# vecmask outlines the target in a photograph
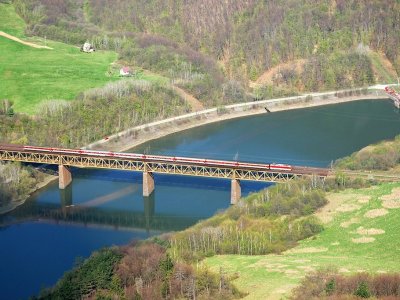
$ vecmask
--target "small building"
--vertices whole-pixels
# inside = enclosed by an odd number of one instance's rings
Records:
[[[87,42],[80,48],[81,50],[82,51],[88,53],[94,52],[95,50],[95,49],[92,44],[91,44]]]
[[[123,76],[131,76],[131,69],[128,67],[122,67],[120,70],[120,75]]]

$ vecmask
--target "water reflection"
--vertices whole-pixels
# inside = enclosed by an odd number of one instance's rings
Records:
[[[105,246],[124,244],[134,239],[142,239],[171,230],[181,230],[230,206],[230,180],[164,175],[155,175],[155,192],[149,197],[142,197],[142,174],[133,172],[103,170],[73,169],[73,183],[67,189],[60,191],[57,182],[36,193],[25,203],[12,212],[0,217],[0,279],[1,297],[5,299],[20,299],[39,292],[41,286],[51,286],[67,270],[71,268],[77,256],[88,257],[92,251]],[[334,159],[347,155],[360,148],[383,139],[391,138],[400,133],[400,114],[394,113],[391,101],[363,101],[303,110],[289,111],[235,120],[204,126],[168,136],[145,144],[131,151],[140,152],[148,148],[151,153],[174,155],[231,159],[238,153],[240,160],[267,162],[282,162],[301,165],[326,166]],[[262,188],[267,185],[242,181],[242,195]]]
[[[43,192],[36,193],[32,199],[8,214],[0,217],[0,228],[32,221],[36,221],[59,224],[70,224],[76,226],[121,229],[133,231],[143,230],[150,236],[156,233],[184,229],[200,220],[210,216],[219,209],[229,206],[229,180],[224,180],[201,178],[186,178],[179,176],[155,175],[156,189],[149,197],[142,197],[141,178],[140,174],[124,172],[113,172],[109,181],[96,170],[81,170],[73,169],[74,179],[72,184],[63,190],[59,190],[56,183]],[[244,183],[244,194],[265,187],[266,183]],[[125,180],[115,180],[121,177]],[[214,199],[211,203],[207,200]]]

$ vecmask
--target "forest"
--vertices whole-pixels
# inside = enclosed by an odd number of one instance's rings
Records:
[[[396,136],[394,140],[386,141],[381,142],[377,144],[369,146],[356,152],[351,155],[338,160],[335,163],[335,167],[339,169],[360,170],[384,170],[386,171],[394,168],[400,164],[400,135]]]
[[[93,1],[51,0],[13,0],[14,7],[27,23],[27,34],[43,36],[73,44],[80,44],[89,39],[98,49],[112,49],[118,52],[122,60],[168,77],[207,104],[215,104],[223,95],[224,87],[235,85],[235,89],[254,90],[249,85],[249,81],[255,81],[265,72],[284,63],[284,68],[276,73],[272,81],[261,85],[280,85],[284,90],[314,91],[364,86],[375,82],[372,63],[375,53],[382,53],[398,72],[400,68],[399,50],[400,37],[393,33],[400,29],[400,3],[394,0],[384,1],[305,0],[271,1],[242,0],[238,1],[198,1],[158,0],[154,1],[124,0],[116,2],[109,0]],[[294,62],[300,60],[304,63],[298,68]]]
[[[8,204],[13,200],[21,200],[25,197],[29,195],[36,186],[36,184],[42,180],[44,175],[31,167],[23,167],[18,163],[4,163],[0,162],[0,208],[8,208]]]
[[[387,299],[397,299],[400,295],[400,273],[377,274],[373,275],[366,273],[358,273],[348,276],[341,275],[335,268],[326,268],[312,272],[303,279],[300,286],[294,288],[292,299],[295,300],[322,299],[358,299],[366,298]]]
[[[205,268],[198,268],[181,261],[173,260],[169,255],[165,246],[152,242],[147,241],[118,248],[103,249],[92,254],[90,258],[84,261],[78,262],[74,269],[66,273],[53,288],[43,290],[39,296],[32,299],[55,299],[72,300],[85,298],[92,299],[142,299],[147,300],[170,299],[237,299],[243,296],[230,282],[232,278],[222,273],[218,274],[212,273]]]

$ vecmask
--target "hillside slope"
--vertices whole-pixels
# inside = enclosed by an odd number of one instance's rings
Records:
[[[328,195],[329,204],[316,214],[326,223],[326,229],[316,236],[301,242],[299,246],[283,253],[282,255],[253,256],[234,255],[216,256],[204,260],[206,264],[216,271],[222,270],[228,274],[236,274],[240,277],[233,282],[241,291],[250,293],[245,299],[277,299],[288,296],[292,288],[298,284],[305,274],[318,268],[332,266],[338,268],[339,272],[345,274],[362,271],[375,273],[396,272],[400,267],[400,260],[399,247],[397,242],[400,238],[400,233],[398,229],[400,225],[400,184],[384,184],[370,188],[357,190],[347,190],[343,192]]]
[[[20,0],[13,2],[17,11],[28,24],[27,33],[78,44],[90,39],[98,48],[115,50],[127,61],[178,82],[185,82],[179,86],[189,92],[207,106],[236,102],[245,99],[242,95],[236,100],[237,90],[251,91],[248,80],[255,81],[263,74],[283,64],[290,64],[294,61],[307,61],[298,74],[290,70],[281,76],[282,82],[278,82],[284,89],[314,91],[369,85],[382,80],[392,82],[400,69],[400,38],[395,32],[400,31],[400,24],[397,13],[400,9],[400,2],[393,0],[386,1],[292,0],[282,2],[253,0],[225,1],[162,1],[125,0],[116,2],[111,0],[96,1],[92,0],[84,1],[60,0],[56,1]],[[383,53],[389,63],[368,55],[366,48],[376,53]]]
[[[13,40],[8,37],[0,35],[0,56],[2,57],[0,65],[0,100],[7,99],[14,102],[14,110],[19,112],[32,113],[36,112],[40,103],[47,100],[56,99],[72,100],[81,92],[91,88],[103,85],[118,78],[107,77],[108,66],[117,58],[116,52],[106,51],[97,52],[93,55],[81,53],[77,47],[58,42],[46,40],[46,45],[52,49],[32,48],[32,44],[44,47],[44,39],[27,39],[31,44],[22,44],[17,40]],[[23,32],[23,21],[18,17],[10,4],[0,4],[0,14],[2,18],[0,25],[0,31],[7,33],[12,33],[26,41]]]

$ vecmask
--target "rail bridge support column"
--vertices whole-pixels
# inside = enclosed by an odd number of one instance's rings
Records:
[[[59,165],[59,188],[61,189],[65,189],[72,181],[72,176],[70,171],[67,167],[63,165]]]
[[[241,197],[241,190],[240,181],[237,179],[232,179],[231,182],[231,204],[233,205],[237,204],[237,203]]]
[[[154,190],[155,185],[154,184],[154,178],[152,173],[150,172],[143,172],[143,196],[146,197],[150,196],[151,194]]]

